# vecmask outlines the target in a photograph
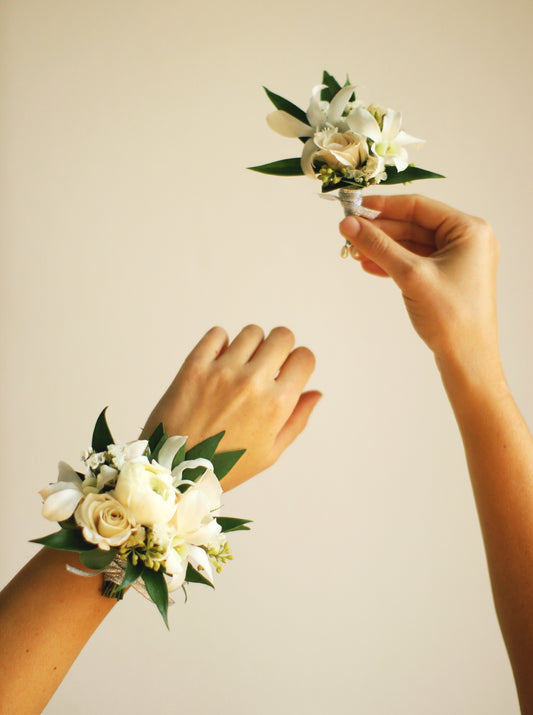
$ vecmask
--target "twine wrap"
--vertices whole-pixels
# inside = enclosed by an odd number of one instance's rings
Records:
[[[124,577],[126,565],[126,560],[115,558],[106,568],[98,571],[87,572],[67,564],[66,569],[70,572],[80,576],[88,577],[92,577],[102,573],[104,577],[104,591],[109,591],[111,596],[117,598],[116,594],[112,593],[113,589],[107,589],[108,584],[119,586],[122,582]],[[150,601],[152,600],[141,578],[139,578],[129,586],[134,589],[145,598]],[[173,604],[174,600],[169,597],[169,605]]]

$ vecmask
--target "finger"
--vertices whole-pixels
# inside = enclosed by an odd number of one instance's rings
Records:
[[[433,231],[437,230],[445,220],[455,217],[464,217],[462,213],[441,202],[419,195],[398,195],[394,196],[370,196],[365,198],[364,205],[369,208],[381,211],[382,218],[395,219],[412,222]]]
[[[300,347],[292,351],[280,369],[276,382],[283,388],[293,387],[298,394],[301,393],[305,385],[308,381],[315,367],[316,360],[314,355],[308,348]]]
[[[318,391],[310,391],[302,394],[299,399],[293,411],[276,438],[275,444],[275,448],[279,456],[294,440],[304,429],[314,408],[323,395]]]
[[[251,362],[255,369],[271,372],[273,377],[275,376],[288,357],[294,345],[295,339],[293,333],[288,328],[282,327],[274,328],[264,342],[260,345]]]
[[[389,278],[389,274],[387,273],[375,263],[369,259],[365,259],[361,261],[361,267],[365,272],[375,276]]]
[[[418,259],[414,254],[396,242],[370,221],[358,217],[350,216],[341,221],[340,228],[342,235],[368,259],[373,262],[394,279],[401,288],[403,279]]]
[[[398,242],[408,242],[414,245],[429,246],[435,249],[435,232],[410,221],[403,221],[396,219],[377,218],[372,223],[379,228],[392,238]]]
[[[228,336],[226,332],[223,328],[217,326],[210,329],[201,339],[193,349],[185,361],[197,361],[205,364],[214,360],[223,352],[228,342]]]
[[[222,356],[221,360],[235,362],[243,364],[249,361],[263,341],[264,337],[264,332],[258,325],[251,325],[245,326],[227,348]]]

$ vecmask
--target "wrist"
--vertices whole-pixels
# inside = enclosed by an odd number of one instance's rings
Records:
[[[491,393],[497,395],[507,394],[508,390],[497,344],[487,347],[479,348],[472,352],[462,352],[458,350],[453,350],[438,354],[434,356],[444,387],[453,406],[469,401],[481,394],[487,396]]]

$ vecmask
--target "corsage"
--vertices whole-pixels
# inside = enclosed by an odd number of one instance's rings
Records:
[[[323,84],[315,86],[306,112],[291,102],[265,88],[266,94],[277,109],[266,116],[271,129],[285,137],[298,138],[303,144],[301,157],[285,159],[249,168],[260,173],[282,176],[295,176],[304,175],[321,181],[323,198],[341,201],[345,215],[357,215],[372,219],[380,213],[362,206],[362,189],[374,185],[387,185],[431,178],[443,178],[442,175],[417,167],[409,162],[407,147],[424,142],[402,130],[402,117],[400,112],[373,104],[365,105],[356,96],[356,86],[347,79],[343,87],[330,73],[323,71]],[[348,257],[348,242],[341,251],[342,257]],[[338,189],[338,196],[329,196],[328,193]]]
[[[215,452],[225,432],[215,435],[188,449],[186,436],[168,436],[161,423],[148,438],[123,444],[114,442],[103,409],[94,428],[91,448],[82,455],[86,472],[78,472],[64,462],[60,462],[58,481],[41,490],[43,517],[59,523],[60,531],[32,541],[50,548],[78,553],[81,562],[90,572],[67,566],[70,571],[85,576],[104,573],[104,596],[120,600],[129,585],[154,602],[168,627],[169,592],[193,582],[213,586],[214,571],[219,572],[232,557],[226,536],[228,532],[249,529],[249,520],[220,516],[222,489],[218,481],[228,473],[245,451]]]

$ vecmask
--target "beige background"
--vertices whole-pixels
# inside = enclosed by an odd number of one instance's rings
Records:
[[[252,320],[267,329],[286,323],[318,355],[312,384],[326,393],[307,430],[272,470],[225,497],[226,513],[254,519],[253,532],[232,538],[235,561],[218,580],[216,592],[191,587],[187,604],[172,607],[170,634],[151,605],[132,593],[93,637],[45,712],[50,713],[126,713],[140,710],[219,714],[338,713],[428,715],[517,713],[513,682],[493,610],[479,530],[458,434],[430,354],[413,332],[394,284],[362,274],[355,262],[340,260],[339,206],[317,200],[318,182],[260,176],[243,168],[297,154],[296,144],[269,131],[263,118],[270,109],[262,84],[304,106],[323,69],[359,83],[361,98],[403,110],[405,130],[428,141],[414,158],[420,166],[445,173],[448,180],[420,183],[414,188],[490,220],[501,242],[500,299],[501,342],[508,379],[528,419],[533,418],[530,321],[532,248],[530,227],[532,6],[528,0],[459,0],[385,0],[381,3],[234,0],[200,3],[82,0],[41,2],[6,0],[1,4],[1,308],[2,419],[1,578],[5,583],[36,550],[27,540],[51,530],[40,516],[39,488],[55,478],[58,458],[76,463],[100,409],[108,403],[111,426],[118,438],[131,439],[192,345],[209,326],[220,323],[232,334]]]

